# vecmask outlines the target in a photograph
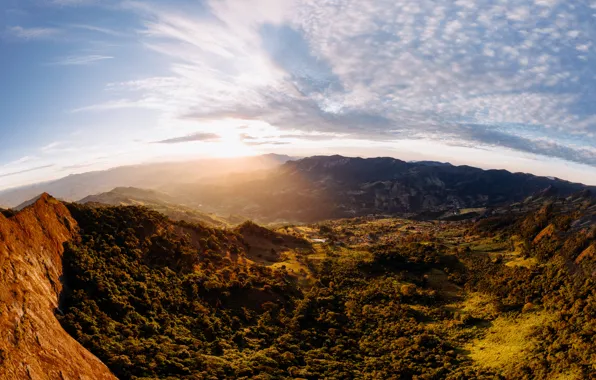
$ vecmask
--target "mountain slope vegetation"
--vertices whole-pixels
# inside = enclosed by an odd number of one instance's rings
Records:
[[[65,270],[68,286],[60,319],[65,329],[109,366],[120,379],[179,378],[340,378],[344,379],[389,378],[556,378],[583,379],[595,370],[596,348],[593,342],[596,316],[594,273],[596,261],[585,251],[594,244],[594,218],[596,207],[589,198],[546,203],[514,214],[495,215],[476,222],[418,222],[400,219],[359,218],[334,221],[312,226],[285,226],[268,234],[249,224],[233,231],[171,221],[142,207],[90,208],[74,204],[68,207],[81,228],[81,238],[68,244],[65,254]],[[315,241],[312,247],[296,246],[284,258],[288,265],[261,265],[247,258],[249,245],[242,235],[247,230],[273,237],[277,234]],[[291,270],[293,260],[301,265],[302,270]],[[531,259],[529,265],[520,265],[520,259]]]
[[[89,196],[82,199],[77,202],[95,207],[101,207],[106,205],[119,206],[144,206],[153,210],[161,213],[173,220],[180,220],[195,223],[202,223],[212,226],[216,226],[223,227],[233,223],[238,223],[246,220],[238,216],[227,218],[220,217],[213,214],[209,214],[202,212],[197,209],[178,204],[176,199],[164,193],[153,190],[141,189],[130,187],[119,187],[107,192]]]

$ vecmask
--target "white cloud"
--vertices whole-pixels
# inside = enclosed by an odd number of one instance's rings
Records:
[[[48,3],[53,5],[62,6],[78,6],[95,4],[100,2],[102,0],[48,0]]]
[[[70,56],[62,58],[50,63],[53,65],[69,66],[78,65],[88,65],[102,61],[107,60],[115,58],[111,56],[99,55],[80,55],[78,56]]]
[[[27,28],[20,26],[11,26],[13,27],[8,27],[7,32],[11,35],[15,37],[27,40],[32,40],[45,39],[57,36],[61,33],[61,30],[56,28],[49,28],[37,27]]]
[[[161,110],[165,126],[178,118],[201,120],[229,117],[260,119],[280,128],[351,134],[373,139],[402,138],[417,136],[434,139],[450,136],[461,144],[484,142],[490,145],[498,133],[470,133],[467,125],[480,125],[488,131],[503,133],[517,149],[532,153],[549,148],[536,139],[520,140],[529,130],[559,142],[549,149],[562,158],[591,163],[594,152],[572,153],[579,150],[568,135],[573,131],[583,138],[583,144],[595,144],[596,118],[589,112],[578,112],[576,105],[582,101],[583,82],[567,56],[570,48],[587,53],[591,47],[589,25],[578,21],[582,15],[562,2],[551,0],[520,1],[516,0],[489,1],[409,0],[307,0],[283,1],[207,0],[207,11],[189,14],[168,6],[143,3],[128,3],[145,21],[141,36],[147,47],[171,60],[171,75],[115,84],[108,86],[121,100],[83,108],[77,111],[139,107]],[[278,46],[266,46],[267,38],[278,38]]]
[[[71,24],[67,27],[74,29],[86,30],[87,31],[99,33],[111,36],[117,37],[121,37],[126,35],[126,34],[120,31],[114,30],[109,28],[101,27],[93,25],[81,24]]]

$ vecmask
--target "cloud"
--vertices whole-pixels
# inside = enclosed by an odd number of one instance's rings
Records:
[[[97,55],[80,55],[78,56],[70,56],[62,58],[56,61],[49,63],[52,65],[69,66],[88,65],[102,61],[111,59],[115,58],[113,56]]]
[[[587,6],[556,0],[478,0],[377,0],[373,1],[343,0],[326,1],[310,0],[212,0],[183,11],[163,4],[130,2],[126,6],[143,20],[143,29],[139,35],[146,47],[170,61],[170,75],[114,84],[107,87],[122,96],[120,100],[81,109],[94,110],[139,107],[159,110],[165,120],[206,121],[228,118],[243,120],[261,120],[290,134],[300,131],[304,140],[309,133],[347,135],[356,138],[384,141],[403,139],[447,140],[460,145],[482,145],[512,149],[534,155],[545,155],[596,166],[592,147],[596,145],[596,111],[592,106],[596,81],[596,55],[591,52],[596,30],[592,21],[596,11]],[[259,143],[263,140],[246,138],[246,143]],[[266,141],[286,141],[278,138]]]
[[[199,142],[197,141],[206,142],[211,142],[220,140],[221,136],[213,133],[195,133],[189,135],[157,141],[156,143],[165,144],[171,144],[193,142]]]
[[[163,104],[157,100],[146,97],[141,99],[136,100],[126,99],[114,100],[88,106],[77,108],[70,111],[71,113],[94,112],[110,111],[128,109],[133,109],[137,108],[142,109],[163,109]]]
[[[572,147],[561,144],[556,141],[543,138],[535,138],[533,139],[503,132],[480,125],[461,126],[461,134],[467,135],[467,141],[480,143],[491,146],[500,146],[519,151],[527,152],[543,156],[555,157],[572,162],[596,166],[596,147],[582,147],[578,146]],[[469,146],[474,146],[474,144],[469,144]]]
[[[93,162],[95,163],[86,163],[70,165],[63,166],[61,169],[64,170],[73,170],[85,168],[90,167],[95,165],[97,163]]]
[[[44,169],[49,168],[55,166],[52,164],[48,165],[45,165],[31,168],[13,172],[8,173],[0,174],[0,178],[3,178],[13,176],[30,172]]]
[[[241,133],[239,136],[240,140],[247,146],[253,146],[276,145],[287,145],[291,143],[287,141],[277,140],[275,136],[269,137],[258,137],[245,133]]]
[[[286,141],[269,140],[265,140],[263,141],[245,141],[244,144],[248,146],[254,146],[273,145],[287,145],[291,143]]]
[[[93,32],[107,35],[115,37],[121,37],[126,35],[125,33],[115,30],[109,28],[101,27],[93,25],[81,24],[70,24],[72,25],[68,25],[68,27],[74,29],[78,29]]]
[[[48,0],[49,4],[53,5],[62,6],[76,6],[91,5],[96,4],[100,2],[100,0]]]
[[[59,35],[62,31],[56,28],[41,27],[37,27],[27,28],[20,26],[13,26],[7,28],[8,34],[14,37],[27,40],[34,40],[47,39]]]

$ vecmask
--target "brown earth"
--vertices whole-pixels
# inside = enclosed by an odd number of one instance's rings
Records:
[[[107,367],[66,333],[55,316],[61,291],[63,243],[77,236],[77,224],[63,204],[44,193],[39,200],[14,216],[8,218],[0,213],[0,379],[11,380],[29,379],[33,380],[58,379],[115,379]]]

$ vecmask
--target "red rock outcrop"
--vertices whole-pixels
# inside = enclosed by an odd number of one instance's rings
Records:
[[[65,332],[56,318],[54,313],[58,305],[61,289],[63,243],[76,237],[78,226],[65,206],[45,193],[33,204],[12,217],[8,218],[0,214],[0,379],[6,380],[85,379],[115,379],[107,367]]]
[[[585,260],[592,259],[596,258],[596,245],[591,245],[586,249],[576,258],[575,263],[578,264],[582,263]]]

